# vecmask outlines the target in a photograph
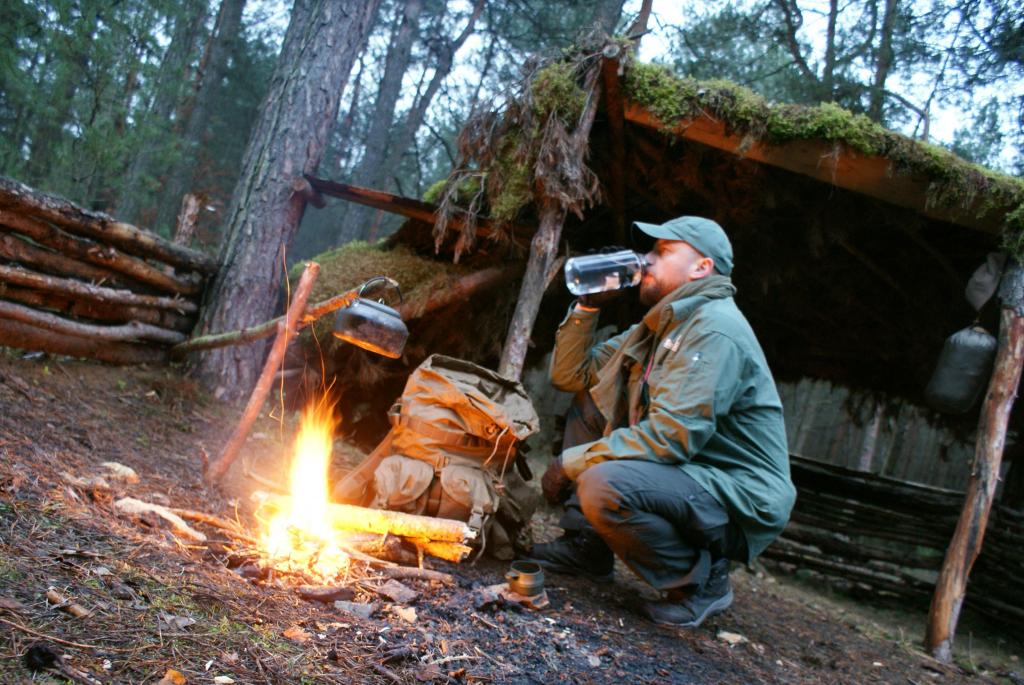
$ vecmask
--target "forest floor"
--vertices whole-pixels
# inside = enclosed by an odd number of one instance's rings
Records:
[[[183,541],[151,518],[122,517],[112,504],[121,495],[204,512],[247,522],[244,477],[223,493],[203,486],[200,454],[216,455],[237,421],[238,409],[209,401],[191,382],[166,369],[121,369],[44,357],[0,356],[0,682],[159,683],[682,683],[1022,683],[1019,640],[990,627],[961,624],[957,663],[947,667],[918,651],[924,608],[865,605],[829,592],[824,583],[785,576],[774,569],[736,570],[732,575],[737,598],[731,610],[693,631],[656,627],[636,615],[636,597],[651,594],[625,568],[617,567],[615,583],[602,586],[558,576],[547,579],[551,607],[538,613],[494,600],[479,588],[501,581],[508,563],[485,560],[459,565],[428,561],[429,566],[455,575],[457,584],[403,580],[419,597],[402,604],[383,600],[377,589],[385,578],[355,565],[348,580],[354,602],[374,611],[366,619],[330,604],[304,601],[287,583],[249,577],[232,559],[237,543],[216,529],[194,524],[209,536],[205,543]],[[288,432],[271,418],[263,418],[245,451],[261,465],[281,454]],[[110,481],[107,488],[83,483],[111,460],[135,469],[139,482]],[[552,513],[536,518],[537,533],[552,535]]]

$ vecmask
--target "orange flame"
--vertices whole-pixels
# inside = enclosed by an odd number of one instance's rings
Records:
[[[303,409],[292,459],[290,479],[290,505],[287,510],[278,512],[269,522],[263,544],[273,566],[280,569],[310,572],[325,579],[333,577],[347,568],[349,559],[339,544],[339,535],[330,524],[328,509],[328,472],[331,456],[334,430],[337,424],[331,403],[322,398]]]

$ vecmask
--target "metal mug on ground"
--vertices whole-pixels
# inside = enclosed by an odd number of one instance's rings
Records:
[[[516,561],[511,564],[510,570],[504,575],[510,590],[514,593],[528,597],[533,597],[544,593],[544,575],[541,566],[534,562]]]

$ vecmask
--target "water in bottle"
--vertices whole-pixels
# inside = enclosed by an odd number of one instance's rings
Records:
[[[573,295],[579,296],[637,286],[641,281],[646,263],[644,256],[631,250],[623,250],[611,253],[586,255],[567,259],[564,269],[567,287]]]

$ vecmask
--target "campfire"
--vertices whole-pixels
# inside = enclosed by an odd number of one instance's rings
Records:
[[[334,430],[338,422],[334,415],[334,405],[322,398],[308,405],[301,415],[300,424],[291,458],[289,497],[284,506],[271,515],[261,540],[262,548],[271,567],[277,570],[306,573],[324,581],[333,579],[348,568],[351,556],[343,549],[345,534],[331,523],[328,495],[328,473],[331,456]]]

